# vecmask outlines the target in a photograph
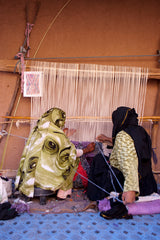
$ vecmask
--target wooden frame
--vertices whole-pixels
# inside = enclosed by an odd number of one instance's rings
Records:
[[[5,72],[19,73],[19,71],[17,67],[16,68],[17,60],[0,60],[0,71]],[[148,78],[151,79],[156,79],[160,80],[160,69],[158,68],[151,68],[150,70],[149,68]],[[26,60],[25,62],[26,70],[29,71],[30,71],[30,65],[29,61]]]

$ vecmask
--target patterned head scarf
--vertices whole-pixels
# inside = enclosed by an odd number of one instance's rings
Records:
[[[57,127],[62,128],[64,127],[66,118],[66,115],[64,111],[58,108],[52,108],[50,109],[43,114],[40,119],[39,121],[38,119],[38,124],[41,120],[42,122],[44,121],[48,121],[55,124]]]

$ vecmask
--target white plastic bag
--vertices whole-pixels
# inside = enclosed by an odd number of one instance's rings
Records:
[[[8,202],[8,198],[7,193],[5,186],[3,182],[5,181],[0,177],[0,204],[5,203],[3,202]]]

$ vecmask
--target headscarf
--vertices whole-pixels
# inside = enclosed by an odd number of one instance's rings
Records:
[[[151,141],[150,137],[143,127],[139,126],[138,123],[138,115],[135,110],[134,108],[124,107],[118,107],[117,110],[114,111],[112,115],[113,127],[112,137],[113,139],[113,144],[114,144],[117,133],[123,130],[130,135],[134,142],[135,147],[138,157],[141,161],[146,161],[151,158]]]
[[[125,130],[129,125],[136,126],[138,126],[138,114],[136,113],[134,108],[132,108],[132,109],[128,107],[122,106],[123,107],[119,107],[112,113],[112,117],[113,127],[112,136],[113,144],[114,144],[117,133],[121,131],[121,130]]]
[[[62,110],[58,108],[54,107],[55,108],[52,108],[45,112],[38,121],[37,124],[40,122],[46,121],[44,122],[48,121],[55,124],[57,127],[62,128],[65,124],[66,117],[66,113]]]

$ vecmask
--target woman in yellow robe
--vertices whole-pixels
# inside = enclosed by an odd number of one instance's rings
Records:
[[[73,182],[73,178],[79,163],[79,158],[77,158],[77,152],[75,147],[70,141],[62,129],[65,123],[66,116],[65,112],[58,108],[52,108],[43,114],[41,118],[37,121],[37,125],[33,129],[24,148],[21,159],[17,175],[15,181],[15,189],[19,190],[19,192],[30,198],[34,198],[34,191],[35,187],[45,190],[50,190],[54,192],[60,188],[59,196],[66,197],[66,194],[71,193],[72,186]]]

